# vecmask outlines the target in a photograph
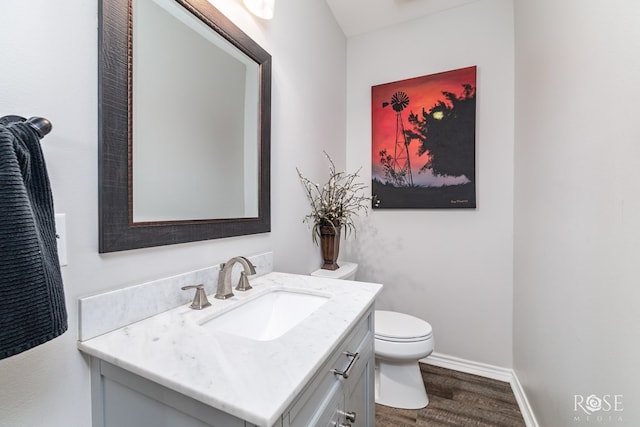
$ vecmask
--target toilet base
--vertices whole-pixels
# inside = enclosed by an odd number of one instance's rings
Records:
[[[383,359],[376,359],[375,363],[376,367],[375,376],[375,403],[391,407],[403,409],[421,409],[427,406],[429,402],[418,361],[412,361],[396,362]]]

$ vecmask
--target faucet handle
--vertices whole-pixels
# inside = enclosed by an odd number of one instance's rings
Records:
[[[190,285],[184,286],[180,289],[184,290],[193,289],[197,289],[192,303],[189,307],[193,309],[200,310],[207,307],[211,305],[207,298],[204,288],[204,284],[200,284],[196,285]]]
[[[238,284],[235,289],[235,290],[240,291],[247,291],[251,289],[252,289],[252,287],[249,283],[247,276],[243,270],[240,274],[240,278]]]

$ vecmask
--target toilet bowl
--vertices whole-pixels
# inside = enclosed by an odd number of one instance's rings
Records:
[[[426,407],[429,402],[419,366],[418,361],[428,356],[433,352],[434,346],[432,328],[429,323],[416,317],[401,313],[389,311],[375,310],[375,331],[374,336],[375,358],[375,402],[382,405],[404,409],[418,409]],[[320,269],[311,273],[312,276],[347,280],[355,280],[358,267],[356,263],[340,262],[337,270],[326,270]]]
[[[404,409],[418,409],[426,407],[429,402],[418,361],[432,353],[434,348],[432,329],[431,325],[425,321],[406,314],[389,311],[375,310],[375,336],[374,341],[376,362],[375,391],[375,400],[377,404]]]

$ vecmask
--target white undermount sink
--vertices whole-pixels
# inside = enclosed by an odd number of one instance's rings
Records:
[[[227,312],[204,321],[199,325],[210,331],[221,332],[260,341],[269,341],[278,338],[296,326],[330,299],[326,296],[286,290],[274,290],[241,304]]]

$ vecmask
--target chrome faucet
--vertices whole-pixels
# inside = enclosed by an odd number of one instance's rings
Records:
[[[225,263],[220,264],[220,269],[218,277],[217,291],[214,297],[217,299],[226,299],[234,296],[231,283],[231,275],[234,264],[239,263],[243,266],[243,270],[240,275],[240,279],[235,289],[239,291],[246,291],[252,288],[249,283],[247,276],[250,275],[256,274],[255,266],[246,258],[241,256],[237,256],[232,258]]]

